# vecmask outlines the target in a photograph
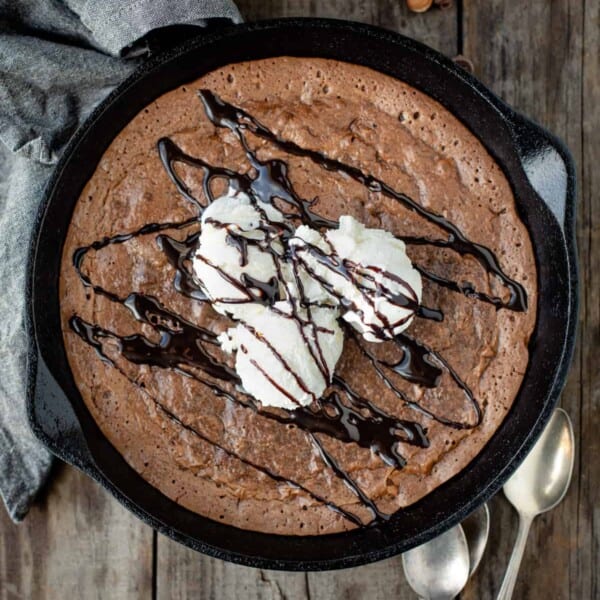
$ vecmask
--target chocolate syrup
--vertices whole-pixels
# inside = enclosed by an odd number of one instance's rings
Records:
[[[88,323],[79,317],[75,316],[70,319],[70,326],[82,339],[95,348],[96,352],[103,362],[109,364],[153,401],[156,407],[175,424],[230,456],[266,475],[273,480],[301,490],[317,501],[321,503],[358,526],[366,525],[355,515],[297,482],[283,476],[264,466],[251,461],[219,443],[209,438],[196,428],[184,422],[158,399],[131,377],[114,361],[105,353],[100,338],[110,338],[121,342],[126,339],[116,335],[98,326]],[[212,382],[195,377],[199,381],[211,388],[216,395],[223,396],[228,400],[240,403],[239,400]],[[182,371],[186,375],[193,376],[190,372]]]
[[[72,263],[83,285],[92,289],[94,292],[104,296],[113,301],[119,302],[123,300],[116,295],[92,283],[90,278],[82,271],[82,263],[87,254],[92,250],[98,251],[110,245],[117,244],[121,244],[138,237],[169,230],[178,230],[186,228],[199,220],[195,217],[182,222],[153,223],[145,225],[135,231],[116,235],[111,237],[105,237],[100,240],[95,241],[87,246],[76,249],[73,254]]]
[[[242,282],[249,290],[258,290],[259,294],[254,294],[254,299],[253,301],[268,305],[272,305],[281,299],[279,288],[279,282],[277,278],[273,277],[266,282],[264,282],[252,277],[246,273],[243,273],[241,277]]]
[[[506,303],[499,298],[494,298],[494,305],[524,312],[527,308],[527,298],[525,290],[522,285],[506,275],[500,266],[496,257],[490,249],[467,239],[458,227],[440,215],[428,210],[405,194],[398,192],[382,181],[352,165],[348,165],[314,150],[304,148],[293,142],[285,140],[261,124],[258,120],[242,109],[224,101],[209,90],[199,90],[199,95],[204,105],[207,116],[215,126],[228,128],[240,136],[242,130],[247,130],[277,146],[288,154],[307,158],[326,170],[343,173],[366,187],[369,191],[381,193],[397,201],[428,221],[436,225],[448,233],[448,239],[432,241],[426,238],[411,238],[414,243],[438,245],[452,249],[462,255],[472,255],[490,273],[498,277],[510,292],[510,298]],[[311,220],[310,215],[303,214],[304,220],[316,228],[322,225]],[[287,176],[284,183],[290,187]],[[280,182],[276,180],[275,185],[280,187]],[[278,164],[283,161],[270,161]],[[274,192],[275,186],[269,189]],[[278,195],[282,200],[287,198]],[[482,301],[490,301],[482,297]]]
[[[136,320],[152,327],[161,339],[155,343],[139,333],[123,337],[73,315],[70,328],[97,351],[100,358],[128,376],[104,351],[102,339],[116,340],[120,356],[133,363],[171,369],[193,378],[229,401],[282,424],[295,425],[307,433],[325,464],[352,490],[362,504],[374,514],[374,522],[387,519],[331,454],[325,450],[318,434],[373,450],[385,463],[400,469],[407,461],[399,452],[399,443],[425,448],[429,446],[426,430],[417,422],[395,418],[353,390],[345,380],[335,374],[328,392],[308,406],[289,411],[270,410],[259,406],[239,388],[240,380],[235,371],[208,349],[219,344],[214,333],[189,322],[161,305],[157,298],[134,292],[124,298],[95,284],[82,269],[86,253],[140,237],[161,233],[154,238],[175,271],[174,290],[201,303],[209,300],[189,267],[199,239],[198,229],[181,241],[160,232],[182,230],[198,223],[204,207],[176,171],[179,162],[203,170],[203,193],[208,203],[213,202],[212,182],[223,178],[231,190],[246,193],[262,216],[264,240],[250,240],[228,228],[226,241],[239,251],[241,267],[248,263],[248,246],[255,245],[272,255],[279,276],[264,283],[244,274],[241,281],[230,280],[251,301],[271,305],[280,300],[281,260],[290,262],[301,298],[290,300],[292,311],[287,317],[296,321],[304,341],[324,376],[331,381],[310,311],[316,306],[305,298],[298,272],[301,266],[331,294],[345,307],[360,313],[359,308],[340,295],[323,277],[319,278],[302,259],[301,252],[288,244],[294,230],[283,223],[269,221],[263,206],[278,199],[291,208],[284,216],[323,230],[337,228],[339,224],[312,211],[313,202],[299,197],[288,178],[286,163],[281,160],[260,161],[248,145],[243,132],[248,131],[272,143],[289,154],[308,158],[326,170],[344,173],[373,191],[391,197],[448,233],[448,239],[408,238],[408,244],[427,244],[450,248],[460,254],[474,256],[487,271],[497,277],[511,293],[508,301],[476,291],[469,283],[455,282],[415,266],[428,280],[471,298],[516,311],[527,310],[525,288],[505,275],[491,250],[468,240],[456,226],[362,170],[280,138],[245,111],[225,102],[206,89],[198,92],[208,117],[216,127],[226,127],[236,134],[254,171],[250,174],[214,166],[181,150],[173,141],[165,137],[158,142],[159,155],[166,170],[179,192],[197,208],[199,216],[182,222],[149,224],[133,232],[107,237],[74,251],[73,264],[84,286],[129,309]],[[402,356],[396,361],[381,361],[360,341],[349,326],[345,327],[386,385],[404,404],[426,417],[456,429],[473,428],[481,422],[481,408],[469,388],[440,354],[404,333],[392,337]],[[330,252],[306,243],[301,247],[323,266],[350,281],[366,294],[374,290],[363,283],[368,280],[391,303],[408,309],[419,317],[441,322],[443,312],[420,305],[410,285],[393,274],[370,268],[370,272]],[[412,383],[429,388],[438,387],[445,371],[474,407],[475,423],[458,423],[433,413],[406,396],[392,380],[392,373]],[[155,398],[151,398],[168,418],[231,456],[281,482],[299,488],[355,524],[364,524],[354,515],[308,489],[225,448],[183,422]],[[378,314],[384,326],[372,328],[375,336],[385,341],[400,323],[390,323],[383,314]],[[283,368],[291,373],[305,392],[310,389],[272,347]],[[395,282],[402,291],[393,290],[374,279],[377,274]],[[272,248],[275,238],[287,249],[282,256]],[[312,328],[314,349],[304,329]],[[198,371],[212,378],[206,380]]]
[[[399,419],[387,413],[354,391],[344,379],[335,376],[332,390],[321,398],[313,405],[296,409],[283,415],[273,413],[270,417],[284,423],[293,423],[309,433],[322,433],[346,443],[353,442],[364,448],[369,448],[389,465],[400,468],[406,464],[406,459],[399,453],[398,444],[403,443],[424,448],[429,447],[429,441],[421,425],[416,422]]]
[[[175,269],[174,286],[177,292],[195,300],[202,301],[208,300],[207,296],[195,280],[192,273],[189,268],[189,264],[198,241],[199,232],[195,232],[183,241],[179,241],[166,235],[161,235],[157,236],[156,241],[159,247],[163,252],[171,266]]]
[[[361,352],[371,363],[379,376],[387,387],[408,407],[435,421],[452,428],[460,430],[474,428],[480,424],[483,416],[478,402],[470,389],[451,366],[436,352],[419,342],[403,334],[396,336],[395,341],[408,359],[406,365],[402,359],[399,363],[387,363],[379,359],[363,344],[352,334]],[[427,409],[423,405],[412,400],[402,391],[396,385],[385,367],[407,380],[419,383],[425,387],[437,387],[441,379],[442,370],[435,366],[434,361],[441,365],[442,369],[448,373],[456,386],[463,392],[475,415],[475,422],[464,423],[448,419]],[[432,385],[432,380],[425,377],[419,377],[419,370],[413,369],[415,365],[419,367],[426,366],[431,374],[438,373],[435,377],[435,385]]]
[[[383,323],[383,327],[370,325],[371,332],[379,339],[392,339],[394,329],[402,325],[418,311],[419,307],[416,293],[406,281],[380,268],[371,266],[366,269],[350,260],[339,257],[330,243],[329,253],[314,245],[303,241],[304,246],[291,246],[289,253],[291,261],[301,263],[306,271],[316,281],[345,308],[353,311],[361,315],[362,311],[356,303],[348,298],[324,277],[320,276],[302,257],[304,251],[308,252],[319,264],[331,272],[342,277],[348,281],[357,289],[362,292],[363,299],[372,307],[374,312]],[[384,312],[376,310],[375,299],[382,296],[387,298],[391,304],[413,311],[407,317],[396,323],[391,324]],[[375,278],[371,273],[380,274],[400,284],[405,289],[403,293],[393,292],[381,282],[375,282]],[[428,310],[437,321],[439,311]],[[364,284],[364,280],[374,282],[374,289]],[[421,312],[423,316],[429,313]]]
[[[369,509],[373,517],[373,522],[388,520],[391,516],[380,511],[375,503],[362,489],[351,476],[325,448],[322,443],[312,432],[309,436],[317,449],[325,465],[331,469],[336,476],[342,480],[345,484],[358,498],[364,507]]]

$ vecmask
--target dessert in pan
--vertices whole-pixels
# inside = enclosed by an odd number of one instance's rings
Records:
[[[535,323],[536,275],[532,246],[504,174],[479,142],[450,112],[418,90],[373,70],[333,60],[283,57],[229,65],[158,98],[137,115],[111,143],[76,204],[63,251],[60,288],[64,341],[74,378],[92,415],[111,443],[146,480],[183,506],[218,521],[261,532],[302,535],[330,533],[378,523],[430,493],[466,466],[499,427],[518,391],[528,362],[528,342]]]

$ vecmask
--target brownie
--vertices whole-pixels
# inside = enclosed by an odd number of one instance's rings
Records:
[[[295,535],[331,533],[351,529],[394,513],[422,498],[462,470],[479,453],[506,416],[519,390],[528,362],[528,345],[536,317],[536,268],[531,242],[505,175],[475,136],[439,103],[405,83],[369,69],[333,60],[282,57],[229,65],[163,95],[143,109],[109,145],[76,204],[63,251],[60,296],[64,342],[71,369],[83,399],[99,427],[127,462],[146,480],[177,503],[204,516],[245,529]],[[308,430],[280,409],[269,415],[249,402],[236,383],[196,367],[193,359],[151,361],[142,350],[161,345],[161,323],[137,316],[130,302],[132,293],[158,304],[170,329],[195,327],[210,339],[234,324],[189,290],[165,248],[166,241],[194,240],[199,210],[190,197],[206,205],[205,171],[187,159],[171,166],[186,189],[178,189],[159,154],[157,143],[167,137],[183,154],[251,177],[255,176],[234,129],[214,125],[197,95],[204,89],[259,120],[274,137],[356,169],[406,196],[429,214],[438,214],[469,242],[486,247],[499,264],[497,273],[475,253],[449,242],[458,238],[406,204],[340,169],[325,168],[307,152],[292,152],[248,126],[243,131],[250,148],[261,161],[282,160],[297,196],[312,201],[311,211],[331,220],[350,214],[368,227],[382,228],[406,240],[408,257],[424,272],[422,305],[441,311],[444,319],[416,318],[405,333],[430,352],[428,362],[441,367],[438,385],[431,387],[389,371],[384,379],[374,364],[397,364],[405,351],[393,342],[360,344],[348,336],[335,374],[373,406],[356,409],[363,417],[376,411],[419,428],[428,443],[399,442],[396,447],[403,464],[390,463],[375,447]],[[205,349],[212,361],[231,371],[232,359],[211,342]],[[215,197],[224,190],[224,182],[216,177],[208,186]],[[513,302],[516,291],[521,291],[527,306]],[[132,234],[107,243],[93,243],[121,234]],[[367,359],[363,345],[380,363]],[[345,407],[352,398],[339,395]]]

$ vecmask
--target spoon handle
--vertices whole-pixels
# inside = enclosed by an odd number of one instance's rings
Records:
[[[533,520],[533,516],[521,514],[519,520],[519,524],[517,537],[509,563],[497,600],[510,600],[512,597],[518,574],[525,548],[531,524]]]

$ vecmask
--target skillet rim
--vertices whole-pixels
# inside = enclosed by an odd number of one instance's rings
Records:
[[[518,136],[520,127],[527,134],[535,133],[555,150],[564,162],[567,173],[565,207],[565,219],[562,242],[567,262],[566,278],[569,285],[568,296],[568,314],[563,327],[564,338],[561,355],[556,359],[555,374],[542,408],[532,428],[524,435],[523,442],[492,481],[487,483],[476,495],[451,515],[406,540],[385,541],[374,549],[363,551],[359,549],[350,555],[299,560],[286,557],[273,558],[216,547],[167,525],[157,518],[155,513],[132,502],[123,491],[111,481],[111,477],[86,457],[85,445],[93,440],[88,426],[83,437],[75,442],[76,448],[59,447],[38,418],[33,401],[28,404],[30,420],[35,432],[46,444],[98,480],[131,510],[160,531],[207,554],[247,565],[281,569],[310,570],[348,567],[387,557],[414,546],[438,534],[463,518],[495,492],[523,458],[539,434],[550,415],[564,381],[573,350],[577,295],[575,287],[577,278],[573,233],[575,204],[574,169],[568,150],[555,138],[515,112],[495,96],[474,78],[433,50],[399,34],[363,24],[327,19],[277,19],[253,24],[238,25],[210,34],[202,33],[197,37],[148,61],[112,92],[94,111],[73,137],[48,184],[35,227],[30,256],[28,290],[30,307],[28,324],[30,332],[36,336],[35,345],[39,347],[40,318],[35,305],[38,262],[38,245],[44,233],[44,221],[48,210],[56,199],[62,178],[67,176],[72,158],[78,147],[98,125],[119,98],[126,96],[129,90],[152,76],[155,69],[207,46],[217,45],[227,38],[299,28],[356,35],[365,38],[365,43],[376,39],[422,56],[426,62],[431,62],[442,68],[450,78],[456,78],[478,95],[500,116],[514,136]],[[29,389],[34,396],[44,386],[36,385],[36,377],[47,367],[44,360],[37,361],[35,348],[31,348]],[[241,530],[234,527],[218,524],[223,527],[259,538],[296,540],[295,536],[282,536]],[[461,474],[472,469],[473,463],[485,453],[489,442],[469,465],[449,481],[453,481]],[[75,401],[68,399],[78,412],[77,417],[82,419],[82,401],[80,397]],[[331,537],[346,538],[358,532],[318,536],[318,540]],[[503,164],[499,163],[511,184],[518,205],[520,200]],[[474,131],[487,150],[491,152],[489,145]],[[451,111],[471,130],[470,126],[455,111]],[[183,509],[197,519],[211,521]],[[316,540],[314,536],[305,536],[304,541]],[[521,389],[513,405],[517,404],[521,396]],[[60,348],[65,350],[60,332]],[[347,540],[339,539],[342,546],[347,545]],[[491,440],[503,429],[502,424]],[[383,73],[391,74],[384,69],[379,68]],[[87,419],[94,421],[88,412]],[[166,91],[162,89],[155,97]],[[423,90],[438,100],[435,95]],[[69,368],[67,377],[72,377]],[[520,152],[516,144],[515,153]],[[83,422],[82,431],[87,428]],[[278,55],[289,54],[281,51]]]

